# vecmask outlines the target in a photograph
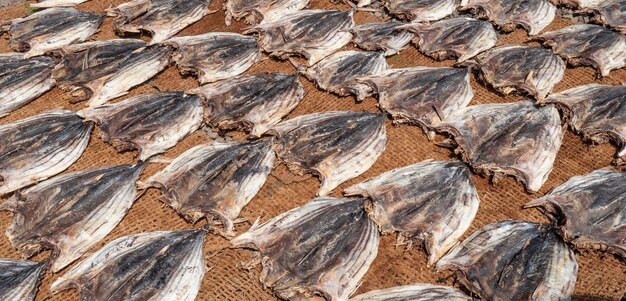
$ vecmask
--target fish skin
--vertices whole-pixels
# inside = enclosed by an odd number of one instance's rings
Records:
[[[93,126],[92,122],[84,122],[75,112],[64,110],[50,110],[37,115],[0,126],[0,141],[4,141],[0,145],[0,196],[49,178],[65,170],[79,158],[87,147]]]
[[[242,129],[250,133],[254,137],[259,137],[279,122],[300,103],[304,96],[305,92],[297,74],[291,74],[263,72],[259,73],[242,75],[197,88],[190,91],[201,96],[205,107],[204,116],[205,123],[222,130]]]
[[[522,221],[507,220],[488,225],[475,232],[441,259],[437,265],[438,270],[454,270],[459,281],[467,288],[485,300],[569,300],[574,289],[578,267],[574,253],[557,234],[553,226]]]
[[[416,283],[417,284],[398,286],[385,289],[375,290],[355,296],[349,299],[349,301],[438,301],[442,300],[447,301],[471,301],[474,299],[453,287],[440,285]]]
[[[122,102],[104,105],[97,107],[83,109],[77,113],[82,117],[100,124],[100,134],[104,141],[114,146],[120,152],[137,149],[140,153],[139,160],[144,161],[155,155],[159,154],[174,146],[179,141],[199,128],[202,122],[203,110],[200,97],[192,94],[186,94],[181,91],[172,91],[148,94],[144,94],[130,98]]]
[[[278,157],[285,162],[292,172],[300,174],[310,172],[319,176],[322,182],[318,195],[323,196],[345,181],[356,177],[369,169],[375,162],[385,149],[387,141],[385,125],[385,115],[379,113],[340,111],[330,111],[299,116],[282,122],[276,125],[268,134],[277,136],[275,148]]]
[[[253,1],[239,0],[226,0],[223,5],[223,9],[225,10],[225,24],[229,27],[234,19],[238,21],[243,18],[246,24],[254,25],[259,23],[271,21],[279,19],[284,15],[304,9],[309,4],[309,0],[257,0]]]
[[[48,264],[48,261],[37,262],[8,259],[0,259],[0,300],[10,300],[31,301],[35,299],[40,281]]]
[[[199,82],[203,84],[214,82],[232,77],[241,74],[247,70],[255,63],[261,60],[261,54],[257,44],[256,38],[235,33],[219,32],[213,32],[194,36],[174,37],[163,43],[174,46],[178,50],[174,53],[173,58],[182,74],[197,74]]]
[[[565,240],[579,248],[604,249],[626,260],[626,214],[625,188],[623,184],[626,177],[626,173],[606,167],[581,176],[574,176],[542,197],[531,201],[525,205],[526,208],[537,207],[557,224],[561,234]]]
[[[346,300],[356,289],[377,254],[379,241],[379,235],[375,225],[368,217],[363,207],[364,199],[332,198],[317,198],[300,207],[288,211],[262,224],[255,223],[249,230],[231,241],[232,246],[238,248],[250,248],[260,251],[262,268],[260,281],[274,291],[278,297],[288,300],[301,300],[320,294],[328,300]]]
[[[370,216],[383,234],[399,232],[397,241],[410,243],[414,240],[424,244],[425,249],[429,255],[428,265],[434,264],[451,248],[455,245],[471,224],[478,209],[480,201],[475,187],[472,182],[470,169],[463,163],[456,161],[425,161],[408,166],[391,170],[380,175],[349,187],[344,190],[344,194],[350,196],[359,195],[372,199],[372,204],[368,207]]]
[[[90,0],[42,0],[35,3],[30,4],[30,7],[37,8],[43,8],[62,7],[69,7],[89,1]]]
[[[479,17],[488,19],[497,25],[505,32],[513,32],[518,25],[523,27],[531,36],[536,35],[549,25],[555,19],[557,7],[548,0],[468,0],[462,6],[461,10],[471,10]]]
[[[404,23],[392,19],[388,21],[367,23],[353,27],[349,30],[353,35],[353,42],[359,47],[365,50],[372,51],[383,51],[385,56],[390,56],[398,53],[413,39],[414,34],[408,31],[399,29]]]
[[[458,7],[464,4],[468,0],[390,0],[385,5],[391,14],[398,18],[398,19],[415,22],[427,22],[436,21],[446,17],[454,13]]]
[[[73,288],[79,288],[81,300],[97,301],[112,300],[142,300],[163,301],[168,300],[193,301],[198,293],[202,279],[207,270],[203,252],[203,248],[206,232],[202,230],[179,230],[177,231],[164,231],[146,232],[122,237],[112,241],[72,268],[53,282],[50,290],[54,293]]]
[[[56,273],[79,258],[106,236],[120,222],[136,199],[137,193],[135,184],[143,169],[144,165],[119,165],[78,171],[55,177],[24,190],[16,192],[13,196],[0,206],[0,210],[9,210],[13,212],[13,220],[6,233],[12,245],[25,257],[29,258],[42,251],[49,249],[53,251],[51,270]]]
[[[56,81],[51,77],[51,72],[56,63],[54,59],[44,56],[36,57],[28,59],[24,59],[22,53],[2,53],[0,56],[0,118],[7,116],[9,113],[19,108],[40,96],[54,87]]]
[[[584,13],[588,13],[592,15],[592,20],[597,23],[605,25],[626,35],[626,1],[622,0],[599,0],[593,5],[584,6],[580,12]]]
[[[606,1],[607,0],[550,0],[551,3],[555,5],[562,5],[569,8],[584,8],[593,7],[597,6]]]

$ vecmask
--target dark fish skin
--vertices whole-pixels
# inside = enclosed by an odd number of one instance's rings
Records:
[[[470,301],[475,300],[456,288],[442,285],[424,284],[419,283],[408,285],[398,286],[379,290],[375,290],[350,298],[349,301]]]
[[[591,13],[593,21],[594,21],[600,24],[604,24],[626,35],[626,1],[622,0],[609,0],[607,1],[600,1],[595,5],[586,8],[581,11]]]
[[[350,32],[354,35],[353,42],[358,46],[363,49],[371,51],[384,51],[386,57],[400,52],[403,47],[410,42],[414,35],[412,33],[405,30],[401,30],[397,27],[404,25],[404,23],[394,20],[383,22],[376,22],[359,25],[350,29]]]
[[[426,22],[439,20],[455,12],[456,10],[464,1],[458,0],[389,0],[385,5],[391,14],[400,19],[416,22]]]
[[[468,0],[463,4],[462,9],[467,10],[471,10],[478,18],[486,18],[498,25],[501,30],[505,32],[512,32],[519,25],[526,29],[530,35],[536,35],[549,25],[556,16],[556,6],[548,0]]]
[[[437,266],[438,270],[447,269],[456,271],[457,277],[464,286],[485,300],[503,301],[516,300],[569,300],[574,289],[578,267],[574,253],[557,234],[553,226],[520,221],[507,220],[485,226],[474,233],[440,260]]]
[[[626,179],[626,173],[608,168],[594,171],[586,175],[573,177],[561,185],[555,188],[545,196],[531,201],[525,207],[537,207],[557,223],[560,231],[565,240],[573,244],[578,248],[604,249],[626,260],[626,213],[626,187],[624,183]]]
[[[35,299],[39,284],[45,270],[48,264],[48,261],[36,262],[6,259],[0,259],[0,300],[8,300],[31,301]]]

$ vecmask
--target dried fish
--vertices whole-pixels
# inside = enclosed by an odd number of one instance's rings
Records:
[[[447,121],[440,125],[437,129],[450,133],[458,144],[457,152],[461,153],[464,161],[468,161],[476,171],[485,175],[493,174],[493,181],[496,182],[505,175],[512,175],[525,184],[527,191],[532,193],[538,191],[548,177],[561,144],[563,134],[558,111],[553,105],[537,107],[530,101],[523,102],[475,105],[460,109],[449,116]]]
[[[108,16],[115,17],[113,24],[113,28],[118,34],[147,32],[153,37],[149,45],[159,43],[173,36],[188,26],[196,22],[209,13],[209,8],[210,0],[131,0],[120,5],[114,8],[107,9]]]
[[[145,42],[135,39],[115,39],[113,40],[88,42],[63,48],[57,53],[62,57],[62,61],[53,72],[53,75],[58,82],[59,88],[72,94],[75,98],[73,102],[88,100],[88,106],[96,106],[104,104],[110,100],[124,95],[133,87],[143,83],[157,74],[168,66],[172,51],[169,47],[156,45],[147,47]]]
[[[493,22],[506,32],[512,32],[519,25],[528,31],[529,35],[535,35],[540,32],[552,22],[556,15],[556,6],[547,0],[469,0],[463,4],[462,9],[474,11],[479,17],[486,18]]]
[[[329,56],[312,66],[307,68],[298,68],[301,73],[309,79],[316,82],[321,89],[332,92],[341,96],[355,95],[358,101],[363,101],[371,92],[368,86],[357,82],[358,77],[377,74],[387,70],[388,66],[383,54],[379,52],[343,51]]]
[[[267,22],[272,20],[276,20],[287,14],[303,9],[308,5],[309,0],[256,0],[252,1],[244,0],[226,0],[224,4],[225,16],[225,22],[227,26],[230,26],[233,18],[238,21],[244,18],[246,24],[257,24],[263,22]]]
[[[53,88],[55,84],[55,80],[51,76],[51,72],[55,65],[55,61],[49,57],[41,56],[28,59],[24,59],[22,53],[2,53],[0,56],[0,118],[4,117],[12,111],[21,107]]]
[[[524,92],[529,94],[539,101],[543,100],[551,90],[563,77],[566,66],[562,59],[549,50],[538,46],[505,45],[493,48],[482,53],[473,58],[466,61],[463,64],[479,69],[481,79],[498,91],[506,95],[516,92]]]
[[[164,196],[163,201],[190,222],[194,223],[206,215],[215,220],[219,220],[224,226],[226,236],[234,236],[233,225],[240,212],[262,187],[273,168],[275,155],[272,149],[272,139],[262,139],[248,142],[215,142],[196,146],[183,153],[164,169],[147,180],[147,184],[159,188]]]
[[[48,263],[47,261],[39,262],[40,263],[35,262],[7,259],[0,259],[0,300],[10,300],[31,301],[35,299],[39,284],[44,271]]]
[[[333,10],[304,10],[287,14],[277,20],[268,21],[248,29],[245,33],[260,33],[259,46],[274,57],[285,58],[294,54],[299,54],[308,59],[308,65],[311,66],[350,42],[352,35],[347,30],[355,25],[352,17],[354,10],[343,11]]]
[[[508,220],[486,226],[474,233],[439,261],[436,268],[456,270],[462,284],[485,300],[569,300],[574,289],[578,267],[574,254],[556,233],[552,226],[521,221]]]
[[[626,162],[626,118],[626,86],[617,86],[594,84],[590,84],[566,90],[558,93],[552,94],[545,99],[543,103],[553,103],[561,108],[571,128],[578,133],[582,134],[585,140],[597,143],[606,143],[612,140],[621,148],[618,154],[617,162],[622,164]]]
[[[548,46],[556,53],[566,59],[568,63],[574,66],[592,66],[598,71],[598,75],[603,76],[608,76],[610,71],[626,66],[626,36],[610,30],[598,25],[584,24],[575,24],[560,29],[556,31],[548,32],[535,38],[539,40],[544,41],[544,45]]]
[[[44,54],[50,51],[72,44],[84,41],[96,32],[104,17],[93,13],[80,11],[73,8],[51,8],[34,13],[25,17],[12,20],[0,25],[0,35],[6,31],[10,36],[9,45],[14,51],[25,52],[24,57],[27,58]]]
[[[148,232],[122,237],[112,241],[57,279],[51,286],[51,291],[56,293],[74,287],[80,289],[80,300],[170,300],[193,301],[198,293],[203,276],[207,270],[204,259],[203,248],[206,233],[202,230],[180,230],[178,231],[162,231]]]
[[[362,278],[377,255],[379,239],[379,235],[375,225],[368,217],[363,207],[364,199],[328,198],[317,198],[302,206],[282,214],[262,224],[255,223],[248,231],[232,240],[231,244],[235,247],[253,248],[260,252],[263,269],[260,280],[265,285],[272,288],[280,298],[292,300],[308,299],[314,295],[320,295],[329,300],[345,300],[358,286]]]
[[[580,8],[595,7],[606,1],[607,0],[551,0],[551,2],[555,5],[563,5],[570,8]]]
[[[431,24],[423,23],[412,23],[404,26],[403,28],[416,33],[417,37],[413,40],[422,53],[437,60],[457,59],[460,63],[496,45],[497,39],[497,35],[491,23],[467,17],[456,17],[435,22]]]
[[[52,110],[18,121],[0,126],[0,178],[0,196],[46,179],[61,172],[70,166],[80,157],[87,146],[93,126],[92,122],[84,122],[75,112],[64,110]]]
[[[450,301],[472,301],[473,299],[457,289],[452,287],[440,285],[426,284],[414,284],[410,285],[399,286],[380,290],[375,290],[350,298],[349,301],[437,301],[441,300]]]
[[[200,87],[188,93],[196,93],[204,98],[205,109],[204,122],[224,130],[242,128],[247,131],[253,136],[260,136],[267,131],[297,106],[304,96],[304,89],[296,74],[274,73],[265,72],[238,76],[226,80]]]
[[[305,171],[315,173],[321,178],[322,182],[318,195],[325,195],[340,184],[361,174],[369,169],[383,152],[387,141],[385,125],[385,115],[378,113],[342,111],[330,111],[299,116],[276,125],[270,132],[278,137],[275,149],[279,158],[283,160],[292,171],[301,174]]]
[[[159,154],[174,146],[178,141],[199,128],[202,122],[202,115],[203,111],[200,96],[187,94],[181,91],[172,91],[149,94],[143,94],[118,103],[104,105],[99,107],[82,109],[78,114],[88,120],[92,120],[100,124],[101,135],[105,142],[112,144],[119,152],[136,149],[140,151],[139,160],[144,161],[154,155]]]
[[[20,192],[16,192],[12,197],[0,206],[0,210],[9,210],[13,212],[13,221],[6,233],[13,246],[28,259],[43,250],[52,249],[55,259],[50,270],[57,272],[73,262],[101,240],[120,222],[135,200],[136,194],[135,183],[143,169],[143,165],[121,165],[79,171],[55,177]]]
[[[573,177],[551,191],[545,196],[527,203],[526,207],[538,207],[558,224],[561,233],[565,240],[580,248],[596,248],[605,249],[626,259],[626,215],[622,214],[626,211],[626,187],[624,183],[626,179],[626,173],[608,168],[594,171],[586,175]]]
[[[389,20],[391,21],[381,22],[367,23],[350,28],[350,31],[354,36],[353,42],[362,49],[373,51],[384,51],[385,56],[391,56],[401,51],[405,45],[409,43],[414,36],[411,32],[399,29],[404,23],[394,20]]]
[[[36,3],[33,3],[29,5],[32,7],[37,8],[41,8],[62,7],[69,7],[89,1],[90,0],[40,0]]]
[[[590,5],[584,6],[585,10],[582,10],[592,14],[593,21],[610,27],[626,35],[626,1],[622,0],[598,0],[596,5]]]
[[[226,33],[215,32],[193,36],[176,37],[168,40],[164,43],[172,45],[178,49],[173,57],[180,71],[184,73],[198,74],[199,81],[203,84],[225,79],[243,73],[255,63],[261,60],[261,56],[256,39],[252,37],[234,33]]]
[[[390,0],[385,5],[391,14],[400,19],[416,22],[424,22],[440,20],[441,19],[456,12],[457,8],[467,0]]]

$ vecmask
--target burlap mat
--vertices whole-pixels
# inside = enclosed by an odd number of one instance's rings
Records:
[[[522,210],[522,205],[575,175],[581,175],[610,164],[617,149],[612,145],[590,145],[583,143],[579,137],[568,130],[549,179],[540,192],[531,196],[524,192],[523,187],[512,178],[505,178],[494,186],[489,180],[478,176],[473,177],[481,198],[480,209],[467,235],[487,224],[506,219],[521,219],[533,221],[548,221],[535,209]],[[205,246],[207,263],[210,269],[203,281],[198,300],[276,300],[270,290],[262,287],[258,280],[260,270],[245,271],[240,263],[251,260],[251,251],[228,249],[228,242],[217,235],[209,234]],[[357,293],[417,282],[454,284],[448,272],[436,273],[426,265],[427,258],[419,246],[409,249],[395,246],[395,236],[389,235],[382,238],[378,256],[365,277]],[[276,167],[260,192],[240,214],[252,222],[260,216],[266,220],[280,213],[306,203],[315,196],[319,183],[315,177],[294,177],[283,165]],[[388,120],[387,130],[389,139],[386,151],[369,171],[335,190],[335,195],[347,186],[394,168],[429,159],[451,159],[451,151],[434,145],[417,127],[392,125]],[[621,263],[613,256],[598,252],[577,252],[579,271],[574,298],[581,300],[618,300],[626,290],[626,264]],[[107,238],[91,250],[96,250],[106,243],[121,236],[147,231],[167,229],[182,229],[192,227],[159,201],[159,192],[151,188],[134,205],[126,217]],[[333,110],[358,110],[377,111],[375,99],[369,98],[357,105],[352,97],[339,98],[332,94],[318,90],[313,83],[301,78],[307,94],[301,103],[287,118],[309,113]],[[88,148],[79,161],[67,171],[73,171],[92,167],[133,162],[136,152],[119,153],[100,140],[96,129]],[[67,94],[55,89],[0,121],[3,124],[54,108],[81,109],[85,103],[71,105]],[[626,70],[612,71],[610,77],[595,80],[595,71],[590,68],[568,68],[564,78],[554,90],[558,91],[587,83],[626,84]],[[189,89],[198,85],[194,77],[182,77],[175,67],[170,67],[151,81],[130,91],[129,96],[154,91],[156,86],[161,90]],[[241,32],[244,25],[238,22],[229,27],[225,27],[221,1],[216,1],[210,5],[217,13],[208,16],[183,31],[180,35],[190,35],[216,31]],[[451,66],[453,61],[436,62],[420,54],[412,45],[397,55],[387,59],[391,67],[426,66]],[[503,97],[481,85],[473,79],[472,84],[475,94],[472,104],[519,101],[524,98],[517,96]],[[49,286],[56,276],[47,272],[36,300],[78,300],[78,291],[72,290],[53,295],[49,291]],[[164,155],[174,157],[193,146],[211,140],[202,132],[195,132]],[[272,71],[295,72],[290,63],[268,59],[256,64],[247,72]],[[93,0],[79,6],[80,9],[103,13],[106,8],[120,4],[125,0]],[[29,12],[24,4],[0,9],[0,21],[22,16]],[[0,258],[21,258],[4,235],[0,235]],[[528,37],[523,30],[499,37],[498,44],[524,43]],[[116,37],[111,28],[111,19],[107,18],[93,39],[108,39]],[[349,9],[347,5],[334,6],[327,0],[311,0],[311,8],[333,8]],[[359,24],[377,20],[370,13],[356,12],[355,21]],[[5,231],[9,225],[11,217],[7,211],[0,214],[0,231]],[[570,20],[557,18],[546,30],[552,30],[571,24]],[[143,175],[144,179],[165,166],[152,163]],[[0,52],[9,51],[6,35],[0,42]],[[245,231],[250,225],[242,224],[237,227],[238,232]],[[45,253],[34,258],[39,259],[49,255]]]

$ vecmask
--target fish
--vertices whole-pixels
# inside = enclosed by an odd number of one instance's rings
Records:
[[[391,114],[395,122],[413,124],[420,126],[430,139],[434,138],[433,127],[445,120],[456,111],[467,106],[474,96],[470,83],[471,70],[467,68],[437,67],[409,67],[411,68],[389,69],[372,76],[357,78],[358,82],[366,84],[372,88],[372,92],[378,95],[379,106],[385,111]]]
[[[369,169],[375,162],[385,149],[387,141],[385,125],[385,115],[380,113],[348,111],[330,111],[303,115],[282,122],[273,127],[268,133],[277,137],[275,148],[278,157],[285,162],[291,171],[298,174],[308,172],[318,175],[323,182],[318,192],[318,196],[323,196],[345,181],[356,177]]]
[[[536,40],[542,41],[544,45],[550,48],[565,59],[573,66],[591,66],[597,70],[599,77],[604,77],[609,75],[610,71],[626,66],[626,36],[610,30],[598,25],[586,24],[574,24],[555,31],[547,32],[536,37]]]
[[[465,287],[485,300],[569,300],[574,290],[578,268],[574,253],[558,235],[552,225],[542,224],[516,220],[506,220],[485,226],[474,233],[454,248],[437,263],[437,270],[452,270],[456,272],[457,278]]]
[[[550,50],[539,46],[504,45],[490,49],[474,57],[463,62],[462,66],[468,66],[478,69],[481,80],[502,94],[507,95],[515,92],[522,93],[526,93],[534,97],[538,101],[542,101],[553,88],[563,77],[566,66],[564,61]]]
[[[341,51],[327,57],[311,67],[298,67],[299,72],[303,74],[306,78],[315,82],[319,88],[336,94],[340,96],[347,96],[351,94],[355,95],[358,102],[362,101],[371,93],[371,89],[367,85],[357,82],[357,78],[365,76],[378,74],[387,70],[388,66],[383,54],[379,52],[349,51]]]
[[[276,20],[287,14],[304,9],[309,4],[309,0],[257,0],[253,1],[241,0],[226,0],[223,5],[225,12],[225,25],[230,26],[233,18],[237,21],[244,19],[246,24],[254,25],[263,22],[267,22],[272,20]]]
[[[73,164],[82,154],[87,147],[94,123],[83,121],[75,112],[66,110],[51,110],[20,120],[0,126],[0,154],[0,196],[39,182],[55,175],[63,171]]]
[[[0,300],[10,300],[31,301],[35,300],[39,284],[49,261],[36,262],[8,259],[0,259]]]
[[[494,183],[504,176],[511,175],[524,184],[527,191],[531,193],[537,192],[548,178],[562,141],[563,133],[559,113],[553,104],[540,107],[535,106],[530,100],[511,103],[501,103],[474,105],[456,111],[437,127],[438,131],[450,134],[454,139],[457,145],[455,152],[461,155],[462,159],[470,164],[474,170],[483,175],[491,175]]]
[[[280,19],[264,22],[247,29],[243,34],[259,33],[259,45],[262,50],[275,57],[283,59],[296,54],[306,57],[309,66],[313,65],[324,58],[335,52],[350,42],[352,35],[348,30],[354,26],[353,16],[354,10],[341,11],[337,10],[302,10],[283,15]]]
[[[585,8],[598,6],[600,4],[606,1],[607,0],[551,0],[551,2],[555,5],[560,5],[564,6],[568,8]]]
[[[555,19],[557,7],[548,0],[467,0],[460,9],[465,10],[471,10],[477,17],[487,19],[499,26],[499,28],[505,32],[513,32],[517,26],[521,26],[532,36],[537,34],[547,27]]]
[[[196,146],[184,152],[165,168],[145,181],[147,185],[160,189],[163,196],[162,201],[174,209],[190,223],[194,223],[206,216],[210,220],[216,220],[224,226],[226,237],[234,237],[233,225],[241,211],[262,187],[273,168],[275,157],[272,147],[272,138],[242,142],[214,142]]]
[[[581,12],[591,14],[593,21],[600,24],[603,24],[626,35],[626,1],[622,0],[599,0],[592,5],[583,6]]]
[[[94,41],[66,47],[55,53],[61,57],[61,63],[54,69],[52,73],[57,82],[60,89],[71,93],[73,97],[72,102],[88,101],[88,106],[94,107],[104,104],[110,100],[125,95],[132,87],[142,84],[166,68],[170,62],[170,55],[174,52],[170,47],[158,45],[146,46],[144,41],[136,39],[115,39],[103,41]]]
[[[537,207],[556,223],[561,234],[566,241],[581,249],[588,248],[606,250],[626,260],[626,214],[626,203],[625,198],[626,188],[623,184],[626,177],[626,173],[610,168],[603,168],[581,176],[574,176],[564,183],[556,187],[543,197],[531,201],[525,205],[526,208]]]
[[[43,8],[62,7],[69,7],[74,6],[88,1],[90,0],[39,0],[38,2],[30,4],[30,7],[37,8]]]
[[[359,47],[365,50],[372,51],[383,51],[385,56],[390,56],[398,53],[413,39],[414,34],[409,31],[398,29],[405,24],[403,23],[392,19],[388,21],[367,23],[350,28],[349,30],[353,35],[353,42]]]
[[[213,82],[225,79],[238,75],[246,71],[255,63],[261,60],[261,54],[255,38],[235,33],[219,32],[213,32],[194,36],[175,37],[165,41],[166,44],[174,46],[177,50],[172,58],[181,72],[184,74],[197,74],[199,82],[202,84]]]
[[[97,31],[104,17],[100,15],[89,12],[80,11],[74,8],[49,8],[24,17],[5,22],[0,24],[0,36],[6,31],[10,37],[9,41],[9,45],[15,52],[24,52],[24,58],[29,58],[45,54],[50,51],[55,50],[68,45],[82,42],[86,40]]]
[[[624,105],[626,102],[626,86],[618,86],[595,84],[589,84],[572,88],[558,93],[551,94],[542,102],[556,104],[561,110],[566,118],[564,118],[572,129],[583,136],[584,140],[596,143],[606,143],[612,141],[616,143],[620,148],[615,163],[622,164],[626,163],[626,112]]]
[[[246,232],[231,240],[231,245],[236,248],[249,248],[257,250],[260,254],[262,266],[260,281],[266,286],[271,288],[279,298],[290,300],[298,300],[309,299],[315,295],[323,297],[327,300],[345,300],[355,291],[378,252],[379,235],[375,225],[368,217],[363,207],[365,200],[361,198],[316,198],[303,205],[275,217],[261,224],[257,222]]]
[[[9,113],[25,105],[51,89],[55,86],[55,81],[50,74],[56,63],[54,59],[44,56],[35,57],[25,60],[23,54],[12,52],[0,54],[0,118],[7,116]]]
[[[112,241],[73,267],[53,282],[50,289],[54,293],[73,288],[79,289],[81,300],[169,300],[193,301],[198,294],[203,276],[207,271],[203,250],[206,232],[202,230],[191,230],[145,232],[118,238]]]
[[[77,113],[87,120],[94,121],[100,125],[100,134],[104,141],[112,145],[120,152],[137,149],[140,153],[138,157],[140,161],[144,161],[155,155],[159,154],[174,146],[177,142],[196,130],[201,126],[203,110],[200,97],[192,94],[186,94],[181,91],[163,92],[139,95],[118,103],[108,104],[92,108],[85,108]]]
[[[449,286],[417,283],[415,284],[399,286],[379,290],[375,290],[355,296],[349,299],[349,301],[436,301],[440,300],[453,301],[471,301],[474,299],[457,289]]]
[[[259,137],[279,122],[300,103],[304,96],[305,92],[297,74],[263,72],[259,73],[242,75],[199,87],[188,92],[202,96],[205,109],[204,116],[205,123],[221,130],[228,130],[240,128],[248,132],[254,137]]]
[[[425,23],[411,23],[403,26],[402,29],[414,32],[416,36],[413,41],[422,53],[436,60],[457,59],[458,62],[462,62],[477,55],[478,54],[495,46],[497,39],[497,35],[491,23],[467,17],[457,17],[446,19],[429,24]]]
[[[147,33],[151,35],[150,45],[156,44],[164,41],[173,36],[188,26],[196,22],[206,15],[210,14],[209,8],[210,0],[131,0],[116,7],[107,9],[107,15],[114,18],[113,25],[113,29],[118,35]]]
[[[385,5],[390,14],[402,20],[417,22],[427,22],[436,21],[446,17],[456,12],[458,7],[468,0],[389,0]]]
[[[429,255],[428,264],[432,265],[452,247],[457,244],[459,239],[472,223],[478,209],[480,201],[475,187],[472,182],[470,169],[463,163],[456,161],[427,161],[391,170],[380,175],[349,187],[344,190],[344,195],[351,196],[358,195],[369,198],[373,201],[369,207],[370,216],[383,234],[398,232],[398,243],[403,244],[415,241],[422,243]]]

